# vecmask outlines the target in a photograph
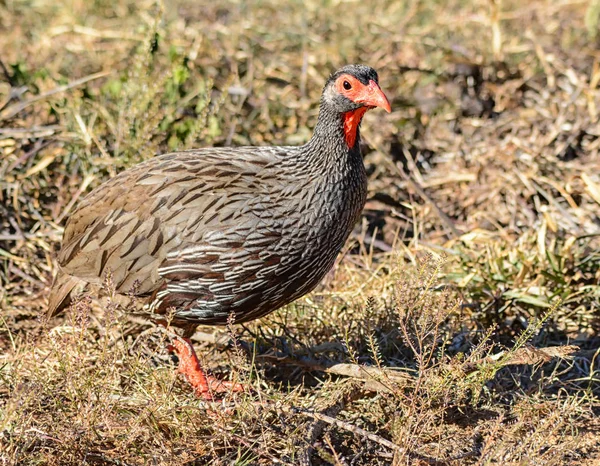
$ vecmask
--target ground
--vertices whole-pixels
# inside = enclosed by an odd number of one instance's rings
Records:
[[[23,0],[0,3],[0,464],[15,465],[256,465],[424,465],[591,465],[600,463],[599,341],[600,253],[600,66],[599,1],[518,2],[513,0],[389,1],[181,1],[53,2]],[[65,219],[82,196],[119,171],[161,152],[200,146],[291,144],[305,143],[314,127],[321,88],[330,71],[353,61],[376,67],[394,112],[370,111],[362,125],[363,151],[369,176],[369,197],[363,217],[331,273],[317,290],[290,306],[250,324],[200,328],[193,340],[206,366],[215,376],[244,382],[249,389],[211,404],[198,399],[176,372],[167,336],[146,321],[126,315],[110,299],[110,280],[104,288],[109,300],[84,299],[60,317],[42,319]]]

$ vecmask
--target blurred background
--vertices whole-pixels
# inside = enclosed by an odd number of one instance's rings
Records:
[[[0,445],[5,442],[8,464],[78,464],[93,451],[96,464],[140,464],[153,458],[161,464],[293,464],[301,457],[313,464],[423,464],[417,461],[447,461],[442,464],[590,464],[598,455],[598,392],[600,213],[600,0],[520,1],[505,0],[309,1],[84,1],[0,0],[0,347],[5,353],[0,362],[0,407]],[[379,72],[380,84],[392,104],[392,113],[370,111],[362,124],[363,152],[369,177],[369,197],[364,214],[335,270],[315,293],[289,308],[239,330],[237,336],[264,354],[274,350],[288,358],[289,368],[266,359],[259,368],[265,397],[285,404],[327,408],[349,390],[352,380],[298,368],[294,354],[318,356],[321,364],[346,363],[413,368],[420,382],[407,396],[402,387],[375,396],[354,393],[343,422],[372,430],[404,447],[390,450],[355,433],[288,414],[287,427],[251,410],[199,431],[193,414],[173,415],[180,407],[168,405],[175,377],[158,371],[165,383],[156,385],[152,344],[137,352],[132,342],[147,327],[117,321],[124,342],[113,366],[126,367],[163,410],[155,422],[137,424],[130,440],[113,432],[116,425],[131,431],[133,419],[150,415],[144,402],[122,415],[106,394],[83,410],[80,403],[93,393],[123,393],[121,376],[100,376],[82,365],[103,338],[111,349],[110,325],[102,320],[64,322],[69,329],[50,339],[39,328],[65,219],[81,197],[117,172],[160,153],[204,146],[302,144],[309,139],[317,117],[320,92],[330,72],[347,63],[367,63]],[[568,346],[569,361],[537,353],[523,365],[503,364],[467,378],[489,352]],[[208,360],[227,371],[235,366],[228,355],[213,349]],[[315,344],[335,344],[320,356],[314,353]],[[250,444],[227,432],[235,424]],[[214,440],[214,446],[193,447],[200,438]],[[105,424],[87,424],[103,412]],[[247,427],[261,418],[262,431]],[[48,363],[42,371],[32,353]],[[189,458],[175,448],[186,444]],[[425,342],[419,353],[411,341]],[[65,409],[56,408],[58,391]],[[63,422],[51,422],[60,410]]]

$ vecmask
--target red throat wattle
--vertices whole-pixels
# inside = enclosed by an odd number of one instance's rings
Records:
[[[391,107],[387,98],[378,85],[373,79],[369,80],[368,84],[365,84],[355,77],[349,74],[343,74],[336,79],[335,86],[337,92],[352,102],[362,105],[358,108],[344,113],[343,118],[345,141],[349,149],[356,145],[358,127],[366,111],[372,108],[379,107],[384,108],[387,112],[391,112]]]
[[[359,107],[361,108],[344,113],[344,130],[345,140],[348,148],[353,148],[356,142],[357,132],[358,128],[363,116],[369,108],[367,107]]]

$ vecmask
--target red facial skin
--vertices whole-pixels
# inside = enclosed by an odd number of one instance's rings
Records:
[[[335,84],[336,91],[356,103],[364,104],[364,106],[348,112],[344,113],[344,130],[346,142],[349,148],[354,147],[356,140],[357,129],[366,111],[372,108],[379,107],[383,108],[389,113],[391,109],[390,103],[378,85],[372,79],[367,86],[361,82],[356,78],[348,74],[344,74],[337,78]]]

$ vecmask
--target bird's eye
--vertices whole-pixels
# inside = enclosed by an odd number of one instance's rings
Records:
[[[343,82],[343,86],[345,90],[350,90],[352,87],[350,83],[347,80]]]

